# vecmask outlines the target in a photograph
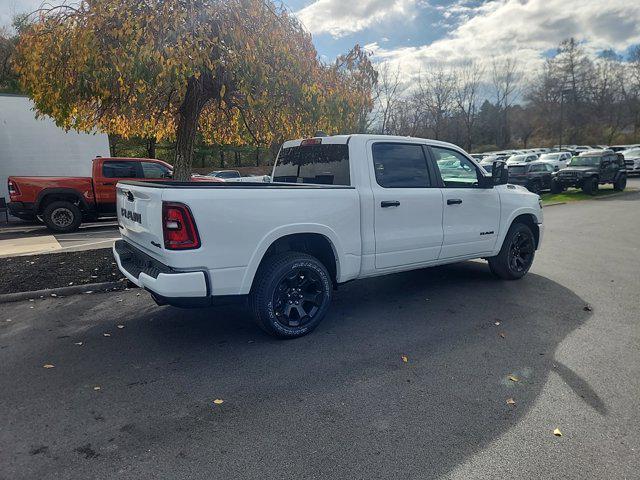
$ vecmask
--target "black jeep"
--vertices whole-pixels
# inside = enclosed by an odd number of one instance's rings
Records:
[[[601,184],[613,184],[615,190],[620,191],[625,190],[627,179],[625,165],[616,153],[610,150],[585,151],[578,156],[572,157],[567,167],[554,173],[551,188],[551,193],[560,193],[568,187],[580,188],[587,194],[594,196]]]

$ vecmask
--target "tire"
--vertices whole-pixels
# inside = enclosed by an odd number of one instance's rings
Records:
[[[530,228],[526,225],[522,223],[514,223],[508,231],[500,251],[497,256],[488,259],[489,266],[492,273],[499,278],[506,280],[516,280],[525,276],[528,272],[533,262],[535,255],[535,238]],[[522,259],[518,261],[515,257]]]
[[[627,182],[627,178],[626,175],[621,175],[618,179],[614,184],[614,190],[622,192],[626,187]]]
[[[527,188],[530,192],[538,194],[541,192],[542,186],[541,188],[541,184],[539,181],[535,181],[531,183]]]
[[[554,180],[551,181],[551,188],[550,186],[551,193],[556,194],[562,193],[563,189],[563,188],[562,184],[558,181],[554,179]]]
[[[249,299],[249,304],[259,326],[266,332],[275,337],[288,339],[301,337],[313,331],[325,316],[330,306],[332,295],[332,281],[326,267],[316,258],[310,255],[298,252],[288,252],[267,258],[258,270]]]
[[[45,207],[42,215],[44,222],[48,229],[57,233],[67,233],[77,231],[82,221],[82,215],[80,209],[72,203],[67,201],[54,201]]]
[[[588,195],[594,195],[597,193],[599,185],[598,183],[598,179],[594,177],[593,177],[586,180],[582,187],[583,192]]]

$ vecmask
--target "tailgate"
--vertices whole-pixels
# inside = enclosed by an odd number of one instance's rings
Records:
[[[119,228],[122,237],[149,251],[158,251],[163,249],[162,208],[162,189],[158,188],[122,183],[118,183],[116,190],[116,203]]]

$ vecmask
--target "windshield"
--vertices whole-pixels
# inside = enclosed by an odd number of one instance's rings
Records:
[[[527,155],[514,155],[510,157],[509,158],[507,162],[510,163],[516,163],[525,162],[525,159],[529,156]]]
[[[599,166],[602,157],[598,156],[587,156],[583,157],[579,156],[575,156],[570,159],[569,166]]]
[[[316,145],[297,146],[282,149],[279,156],[274,170],[273,181],[278,182],[337,185],[350,185],[349,151],[347,144],[320,144]]]
[[[509,173],[512,174],[522,174],[526,173],[526,166],[512,166],[508,168]]]
[[[543,154],[540,158],[540,160],[558,160],[560,156],[560,154],[558,153],[554,153],[550,154]]]

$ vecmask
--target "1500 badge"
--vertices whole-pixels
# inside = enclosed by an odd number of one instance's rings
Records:
[[[137,223],[142,224],[142,217],[140,213],[133,212],[124,208],[121,208],[121,217],[125,218]]]

